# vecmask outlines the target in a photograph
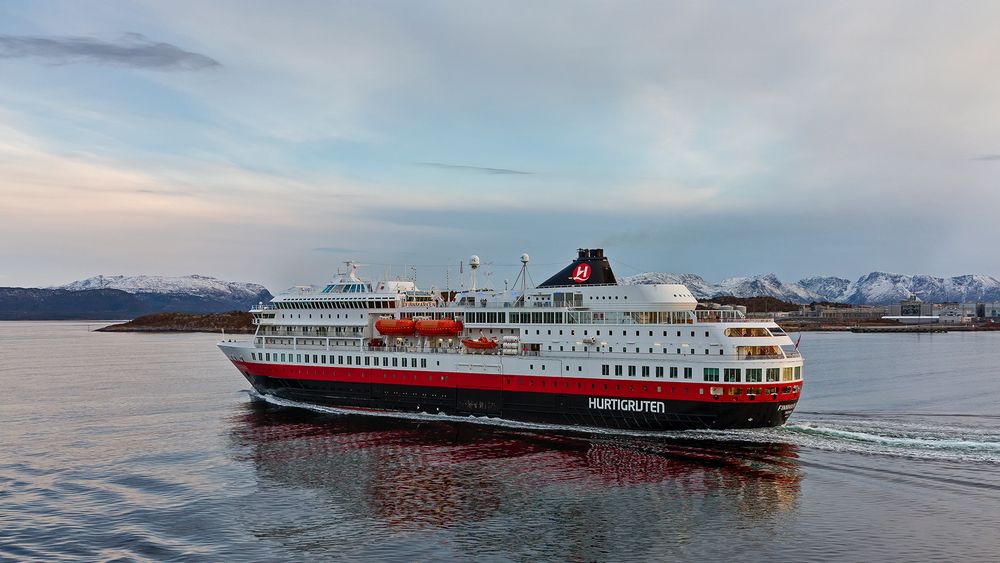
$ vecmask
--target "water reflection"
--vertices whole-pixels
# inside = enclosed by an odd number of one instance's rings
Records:
[[[635,438],[597,434],[529,431],[457,422],[423,422],[368,416],[335,416],[253,402],[232,418],[230,434],[235,458],[252,463],[261,484],[311,490],[320,493],[335,511],[346,511],[355,518],[375,519],[391,531],[443,528],[517,514],[519,518],[548,519],[556,511],[586,530],[636,510],[672,520],[676,533],[694,533],[689,528],[708,502],[732,513],[732,519],[761,522],[796,508],[801,478],[796,446],[696,439]],[[556,522],[556,526],[575,527],[573,522]]]

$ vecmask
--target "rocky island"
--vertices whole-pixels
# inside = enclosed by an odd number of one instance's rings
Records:
[[[210,332],[240,334],[252,334],[255,330],[250,313],[239,311],[229,311],[231,312],[200,314],[178,313],[159,313],[141,316],[127,322],[108,326],[97,330],[104,332]]]

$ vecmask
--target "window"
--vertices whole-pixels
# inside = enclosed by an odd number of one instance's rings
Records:
[[[426,358],[422,358],[420,361],[422,369],[427,367],[427,362]]]
[[[796,366],[794,369],[795,379],[797,380],[801,379],[801,366]]]
[[[693,377],[693,368],[687,367],[684,368],[683,377],[686,379],[692,379]]]
[[[270,353],[266,353],[266,361],[270,361],[271,359],[271,355]]]
[[[636,375],[636,368],[634,365],[630,365],[629,367],[628,365],[628,376],[633,377]]]
[[[610,366],[606,364],[605,364],[603,365],[602,366],[602,376],[606,376],[610,375]]]
[[[724,368],[724,382],[740,382],[741,378],[740,368]]]
[[[794,371],[792,367],[783,367],[782,370],[782,381],[792,381],[794,378]]]
[[[703,375],[704,381],[719,382],[719,368],[704,368]]]
[[[762,382],[762,369],[758,368],[751,368],[746,370],[746,379],[745,379],[747,383],[758,383]]]
[[[672,378],[677,378],[678,376],[678,368],[674,366],[669,368],[669,377]]]
[[[347,365],[352,365],[352,359],[349,355],[347,358]]]
[[[393,367],[397,367],[398,365],[398,358],[394,357],[392,359],[392,365]]]
[[[650,369],[649,366],[642,366],[641,369],[641,373],[642,377],[649,377],[650,373]]]
[[[623,367],[620,365],[616,365],[615,368],[615,376],[619,376],[623,375]]]
[[[367,355],[364,359],[364,364],[365,366],[369,366],[370,364],[370,357],[367,357]]]
[[[389,359],[388,357],[383,357],[382,360],[382,366],[384,367],[388,367],[388,363]]]
[[[661,379],[664,375],[664,370],[663,366],[657,366],[656,369],[656,377]]]
[[[766,368],[766,382],[775,382],[779,381],[779,368]]]
[[[404,357],[403,357],[401,361],[401,367],[408,367],[408,359]]]

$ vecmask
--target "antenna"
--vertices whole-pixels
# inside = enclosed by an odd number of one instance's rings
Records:
[[[471,276],[471,286],[470,290],[474,292],[477,288],[477,270],[481,265],[480,259],[476,254],[470,257],[469,263],[471,272],[470,274]]]
[[[522,294],[526,293],[527,282],[528,272],[527,268],[530,261],[530,257],[527,253],[523,253],[520,258],[522,265],[521,271],[519,274],[522,284]]]
[[[525,299],[528,277],[528,272],[527,268],[530,258],[527,253],[523,253],[520,258],[522,266],[520,271],[514,282],[515,286],[520,279],[521,283],[521,295],[517,298],[517,302],[524,304],[523,303]]]

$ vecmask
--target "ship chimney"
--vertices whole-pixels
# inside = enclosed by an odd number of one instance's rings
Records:
[[[544,282],[539,287],[577,286],[588,285],[616,285],[617,283],[609,262],[605,256],[603,249],[592,249],[580,248],[576,259],[568,266]]]

